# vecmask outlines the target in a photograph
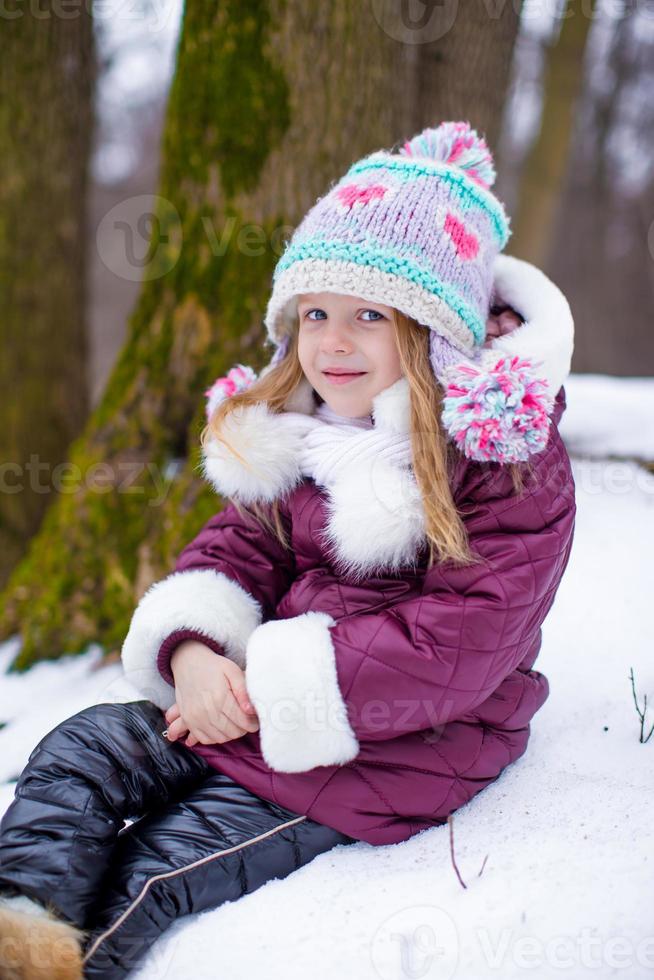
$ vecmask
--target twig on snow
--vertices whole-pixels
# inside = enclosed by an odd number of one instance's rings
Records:
[[[642,743],[646,743],[654,732],[654,722],[646,738],[644,736],[644,732],[645,718],[647,710],[647,694],[643,694],[643,709],[641,710],[637,697],[635,687],[635,682],[633,668],[630,668],[630,675],[632,691],[635,705],[638,716],[640,720],[640,736],[639,741]]]

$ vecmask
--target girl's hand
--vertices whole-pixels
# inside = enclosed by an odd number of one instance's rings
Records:
[[[489,346],[494,338],[510,333],[515,329],[520,326],[523,321],[519,314],[512,307],[503,307],[499,304],[491,306],[486,324],[486,340],[483,346]]]
[[[175,679],[176,702],[165,714],[168,723],[168,740],[173,741],[188,732],[187,745],[223,743],[259,729],[259,722],[254,707],[250,704],[246,689],[244,671],[234,662],[196,641],[185,641],[175,652],[171,660],[171,670]]]

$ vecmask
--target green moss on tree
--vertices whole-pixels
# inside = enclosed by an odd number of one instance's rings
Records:
[[[204,422],[205,388],[240,358],[262,367],[260,322],[276,257],[270,245],[278,216],[260,226],[264,246],[258,255],[243,246],[251,220],[242,210],[271,151],[281,140],[289,121],[288,94],[283,72],[267,55],[268,5],[262,2],[244,5],[233,1],[217,4],[188,3],[163,139],[163,160],[150,255],[139,300],[128,325],[127,339],[101,401],[69,453],[68,475],[54,489],[57,495],[27,553],[10,578],[0,610],[0,637],[20,633],[23,645],[11,669],[24,670],[36,661],[82,651],[93,641],[110,651],[120,648],[139,596],[151,582],[172,570],[177,552],[224,503],[200,478],[199,435]],[[245,336],[258,352],[253,360],[241,343]],[[223,253],[215,246],[227,228]]]

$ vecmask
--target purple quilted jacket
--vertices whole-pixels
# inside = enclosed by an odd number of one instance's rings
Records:
[[[136,609],[122,653],[126,673],[143,693],[165,710],[175,701],[169,657],[183,639],[197,638],[245,668],[247,689],[259,716],[260,730],[225,743],[192,747],[211,764],[257,794],[373,845],[395,843],[444,821],[526,751],[532,718],[549,695],[547,678],[533,667],[541,645],[541,626],[553,602],[570,555],[575,522],[575,489],[568,456],[557,427],[565,406],[565,388],[557,390],[546,449],[531,458],[536,479],[523,498],[515,497],[509,471],[501,465],[460,458],[451,475],[451,491],[467,528],[471,547],[485,562],[457,570],[442,562],[427,570],[427,551],[418,533],[420,509],[403,478],[376,465],[376,478],[396,483],[398,506],[389,508],[374,494],[364,497],[365,475],[354,467],[345,484],[331,492],[298,473],[295,437],[263,404],[251,407],[237,446],[249,460],[267,458],[271,461],[256,479],[215,445],[205,460],[205,473],[219,492],[248,501],[278,499],[292,550],[287,550],[252,517],[241,517],[232,502],[215,515],[179,555],[174,573],[149,588]],[[544,361],[554,385],[565,376],[566,355],[559,320],[570,312],[555,286],[539,272],[542,295],[522,302],[526,344],[537,327],[558,338]],[[393,420],[404,379],[375,398],[375,425]],[[357,557],[358,576],[344,573],[340,559]],[[520,300],[518,278],[505,288],[514,305]],[[329,547],[321,531],[332,528]]]

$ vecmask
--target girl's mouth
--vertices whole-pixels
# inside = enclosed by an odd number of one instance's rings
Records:
[[[364,376],[366,372],[350,374],[331,374],[327,372],[323,372],[324,376],[328,379],[330,383],[340,385],[353,381]]]

